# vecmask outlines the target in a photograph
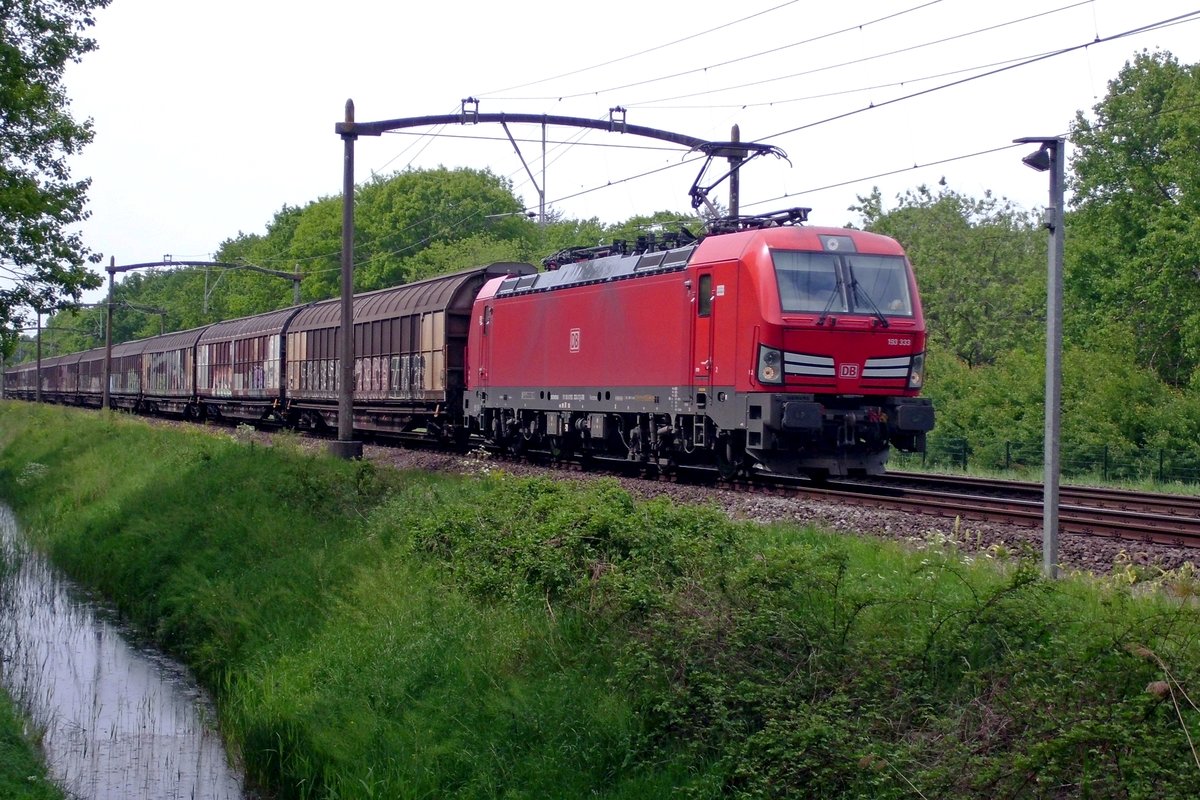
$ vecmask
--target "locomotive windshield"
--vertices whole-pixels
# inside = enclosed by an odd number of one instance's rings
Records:
[[[905,261],[902,257],[843,253],[788,251],[777,250],[772,252],[780,295],[781,306],[784,313],[859,313],[892,316],[911,316],[913,312]]]

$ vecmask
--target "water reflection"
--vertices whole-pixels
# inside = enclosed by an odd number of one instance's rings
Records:
[[[44,734],[43,742],[52,777],[74,797],[96,800],[152,800],[183,798],[202,800],[233,800],[244,797],[240,777],[229,767],[220,740],[207,721],[212,719],[212,705],[180,666],[158,655],[130,645],[115,626],[40,556],[25,549],[11,510],[0,503],[0,681]]]

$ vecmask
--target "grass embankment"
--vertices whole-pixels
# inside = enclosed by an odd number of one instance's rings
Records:
[[[63,793],[47,780],[45,766],[37,752],[35,744],[24,733],[22,723],[11,700],[4,692],[0,690],[0,798],[7,800],[62,800]]]
[[[1190,738],[1200,740],[1200,683],[1200,615],[1190,597],[1135,594],[1117,582],[1043,581],[1027,566],[973,562],[951,546],[911,553],[887,544],[789,528],[732,523],[716,510],[636,501],[610,481],[568,486],[544,480],[393,473],[310,454],[284,443],[269,449],[190,430],[152,428],[128,419],[3,403],[0,407],[0,488],[55,560],[78,578],[99,588],[167,648],[187,661],[217,694],[224,733],[242,752],[251,778],[285,797],[654,797],[1037,797],[1195,797],[1200,775]],[[1176,596],[1196,588],[1187,576],[1175,576]]]

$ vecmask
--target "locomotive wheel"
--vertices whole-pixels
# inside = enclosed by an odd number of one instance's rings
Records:
[[[716,465],[719,477],[724,480],[732,480],[744,471],[744,451],[734,436],[727,434],[719,438],[715,446]]]

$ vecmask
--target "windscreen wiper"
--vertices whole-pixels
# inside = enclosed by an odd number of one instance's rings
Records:
[[[831,308],[835,300],[840,296],[844,286],[840,271],[835,269],[835,276],[836,282],[835,286],[832,290],[825,306],[817,321],[817,326],[823,326],[827,317],[829,316]]]
[[[847,261],[847,268],[850,274],[852,295],[856,305],[859,298],[863,298],[883,327],[887,328],[891,325],[888,320],[866,290],[861,287],[854,274],[851,262]]]

